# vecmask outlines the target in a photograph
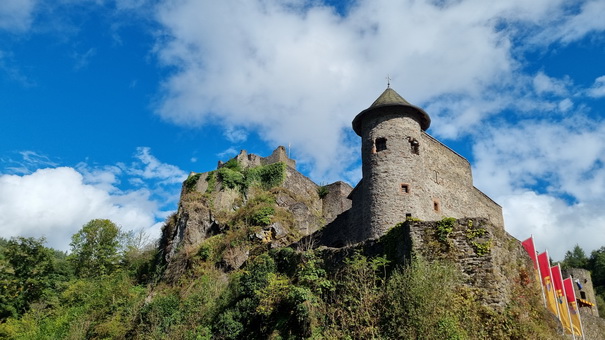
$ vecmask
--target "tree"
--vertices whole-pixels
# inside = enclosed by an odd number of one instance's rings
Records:
[[[105,219],[94,219],[84,225],[80,231],[72,236],[72,241],[70,245],[73,251],[69,257],[74,266],[76,275],[83,277],[94,277],[108,274],[114,271],[118,266],[120,258],[121,243],[120,242],[123,235],[118,226],[109,220]]]
[[[0,320],[10,316],[17,316],[26,311],[31,303],[41,298],[45,291],[53,286],[54,282],[53,275],[54,271],[52,250],[43,245],[44,239],[18,237],[3,243],[0,252]]]
[[[601,293],[605,293],[605,247],[601,247],[600,249],[592,251],[591,256],[589,260],[589,268],[591,271],[593,284],[597,290]]]
[[[589,261],[585,254],[583,250],[580,246],[576,244],[572,251],[567,251],[564,259],[561,264],[563,268],[579,268],[588,269]]]

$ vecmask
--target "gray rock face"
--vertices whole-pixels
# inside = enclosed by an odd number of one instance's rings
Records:
[[[294,160],[287,159],[285,147],[278,147],[268,158],[246,153],[245,149],[235,158],[243,168],[282,162],[286,164],[285,179],[281,186],[271,189],[271,193],[275,197],[276,209],[282,209],[288,217],[288,223],[275,222],[251,235],[255,241],[266,244],[270,247],[278,247],[285,246],[291,242],[293,237],[305,236],[315,232],[344,211],[350,208],[351,204],[347,196],[352,189],[347,183],[339,182],[328,185],[329,193],[322,199],[318,194],[319,186],[296,170]],[[223,187],[218,179],[210,189],[208,178],[209,172],[199,174],[199,178],[192,190],[183,187],[178,211],[164,229],[162,237],[162,249],[167,265],[167,270],[176,273],[182,271],[176,263],[190,254],[194,254],[204,240],[227,229],[224,218],[218,217],[233,214],[255,196],[258,190],[249,189],[244,195],[238,190]],[[249,255],[249,249],[229,248],[221,265],[227,270],[238,269]],[[223,166],[224,162],[219,162],[219,167]]]

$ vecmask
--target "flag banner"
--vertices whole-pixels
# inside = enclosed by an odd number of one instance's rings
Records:
[[[567,334],[572,334],[572,330],[571,319],[569,311],[567,299],[565,295],[560,267],[559,265],[551,266],[551,270],[553,282],[560,314],[560,319],[563,326],[564,330]]]
[[[550,264],[547,251],[538,255],[538,260],[540,272],[542,279],[542,283],[544,291],[546,301],[546,305],[549,310],[556,316],[560,318],[557,306],[555,294],[554,289],[552,282],[552,276],[550,268]]]
[[[534,271],[537,282],[541,284],[541,281],[539,268],[537,259],[537,255],[533,239],[533,236],[522,242],[522,245],[524,249],[525,249],[532,261],[534,266]]]
[[[533,241],[533,237],[531,237],[521,243],[523,247],[526,251],[531,259],[534,265],[534,269],[538,270],[537,255],[535,248],[534,242]]]
[[[566,278],[563,282],[565,294],[567,298],[572,325],[572,328],[575,335],[582,336],[582,328],[580,316],[578,307],[576,302],[576,298],[573,285],[571,278]]]

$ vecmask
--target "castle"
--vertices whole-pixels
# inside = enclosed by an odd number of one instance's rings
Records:
[[[304,209],[296,208],[294,212],[298,230],[304,235],[317,234],[313,236],[319,244],[338,247],[380,237],[396,224],[411,218],[429,221],[440,220],[444,217],[462,218],[469,216],[485,218],[498,227],[503,229],[504,225],[501,207],[473,185],[471,167],[467,160],[425,132],[430,126],[431,119],[424,110],[409,103],[389,86],[368,108],[360,112],[352,121],[353,130],[361,137],[362,178],[355,188],[341,181],[325,186],[327,194],[318,201],[316,192],[318,185],[296,171],[296,162],[288,157],[285,147],[279,146],[269,157],[262,157],[242,151],[234,158],[242,167],[247,168],[282,162],[286,165],[286,179],[283,185],[288,190],[307,197],[308,202],[314,202]],[[196,189],[200,192],[222,191],[215,200],[221,209],[230,207],[235,196],[221,189],[219,184],[214,188],[209,188],[208,176],[210,172],[200,174]],[[220,160],[217,169],[225,165]]]
[[[409,103],[389,86],[368,108],[360,112],[354,119],[352,123],[353,130],[361,137],[362,179],[347,197],[353,202],[351,208],[341,214],[322,236],[324,242],[331,245],[356,242],[380,237],[396,224],[410,218],[432,221],[448,217],[460,218],[468,216],[483,217],[491,221],[494,225],[504,228],[502,208],[486,195],[473,186],[471,167],[467,160],[425,132],[430,126],[431,119],[424,110]]]
[[[191,174],[184,183],[177,213],[170,217],[162,231],[160,250],[166,262],[165,276],[175,281],[186,269],[186,261],[178,260],[197,253],[199,247],[215,235],[246,231],[246,241],[229,243],[221,252],[219,267],[229,271],[241,268],[254,253],[262,250],[291,246],[299,249],[320,248],[326,263],[338,264],[353,252],[360,251],[369,256],[389,253],[389,259],[400,262],[417,255],[433,260],[446,259],[455,262],[467,285],[473,289],[477,299],[487,306],[499,309],[508,305],[518,294],[519,282],[526,282],[533,265],[519,241],[505,231],[501,207],[474,186],[469,161],[426,133],[432,120],[424,110],[409,103],[389,86],[372,104],[353,118],[352,128],[361,138],[362,178],[354,188],[341,180],[321,187],[296,170],[296,162],[288,157],[286,148],[279,146],[267,158],[243,151],[227,163],[218,162],[217,170]],[[280,184],[237,187],[235,182],[246,183],[246,175],[269,169],[280,176]],[[259,204],[275,213],[263,224],[250,224],[249,218],[242,218],[255,211],[249,205]],[[578,292],[594,312],[594,296],[588,273],[574,272],[574,276],[590,287]],[[440,228],[442,222],[450,223],[446,230]]]

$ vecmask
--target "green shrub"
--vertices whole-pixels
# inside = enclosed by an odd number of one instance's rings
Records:
[[[229,188],[234,189],[241,189],[245,188],[245,178],[242,173],[227,167],[223,167],[217,170],[218,176],[222,182],[223,185]]]
[[[245,172],[246,176],[246,180],[248,185],[260,185],[263,189],[267,190],[274,187],[279,186],[284,183],[285,177],[285,173],[286,167],[285,163],[281,162],[277,162],[269,165],[255,167],[249,169]]]
[[[250,216],[250,221],[251,221],[253,225],[262,226],[266,226],[270,224],[271,223],[271,219],[275,212],[275,208],[268,206],[263,206],[254,211]]]
[[[319,186],[317,189],[317,194],[319,195],[320,199],[323,199],[329,192],[329,190],[327,186]]]
[[[211,193],[214,191],[216,184],[216,180],[217,174],[216,176],[216,171],[212,171],[210,172],[209,172],[206,178],[206,180],[208,184],[208,186],[206,190],[206,193]]]
[[[197,173],[197,174],[190,175],[185,181],[184,183],[185,191],[186,193],[190,192],[194,190],[199,179],[201,175],[202,174]]]
[[[459,274],[453,266],[440,263],[429,263],[420,259],[416,259],[408,266],[394,272],[388,281],[383,302],[385,308],[383,329],[388,338],[409,339],[467,339],[464,330],[464,326],[456,317],[456,308],[460,305],[457,300],[457,288],[462,282]]]
[[[436,229],[436,236],[439,241],[443,243],[447,242],[448,235],[453,231],[456,220],[455,218],[447,217],[437,222]]]

